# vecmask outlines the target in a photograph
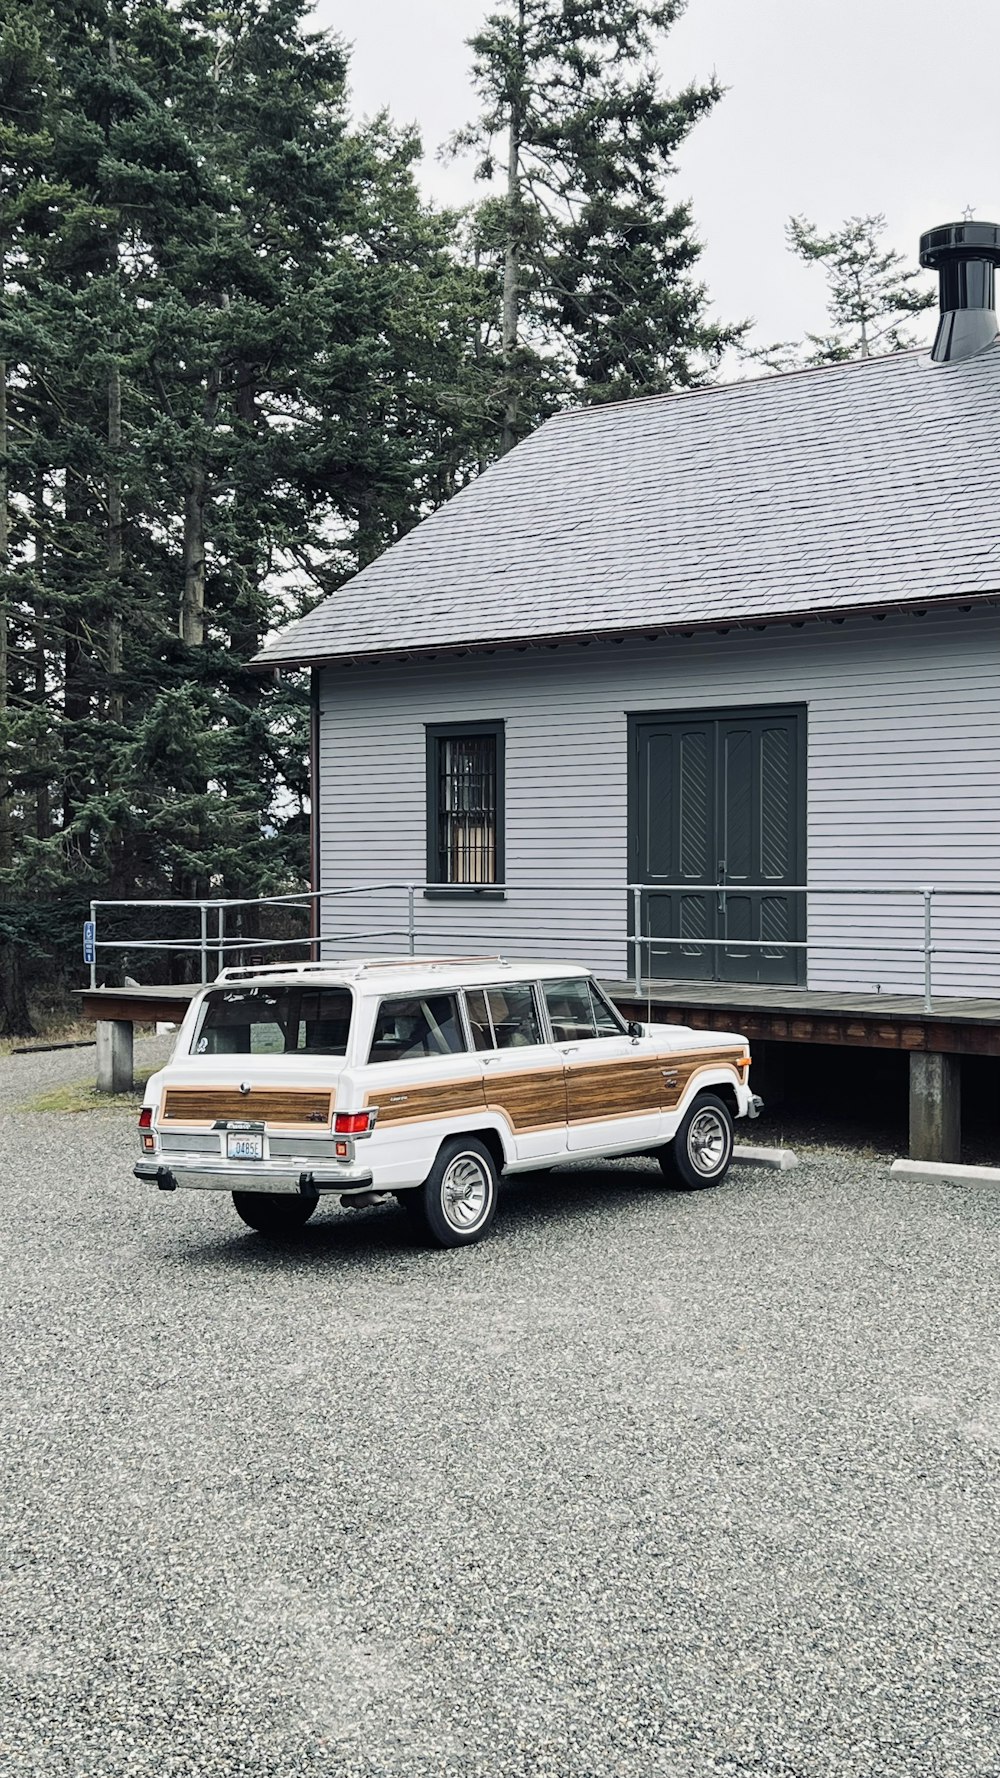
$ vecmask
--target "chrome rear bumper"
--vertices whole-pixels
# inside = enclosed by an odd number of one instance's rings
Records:
[[[204,1161],[195,1163],[173,1156],[169,1165],[155,1159],[137,1161],[133,1169],[134,1177],[146,1183],[154,1184],[162,1191],[173,1191],[180,1187],[197,1189],[298,1194],[314,1196],[327,1192],[349,1192],[371,1187],[372,1172],[351,1166],[324,1166],[300,1170],[271,1161],[256,1163],[251,1167],[221,1164],[206,1166]]]

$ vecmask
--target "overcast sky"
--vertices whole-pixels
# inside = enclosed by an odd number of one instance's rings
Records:
[[[958,218],[969,205],[979,220],[1000,221],[1000,187],[996,87],[1000,56],[1000,5],[991,0],[801,0],[689,0],[687,15],[671,31],[661,56],[666,82],[675,88],[714,72],[729,90],[710,117],[698,124],[681,154],[673,191],[692,200],[697,230],[706,247],[700,264],[714,311],[724,320],[754,317],[759,341],[793,337],[824,326],[824,276],[790,257],[783,240],[787,216],[801,212],[827,230],[851,214],[884,212],[891,241],[915,263],[919,233],[928,226]],[[435,154],[442,141],[474,112],[465,43],[489,8],[484,0],[319,0],[314,16],[353,45],[352,84],[356,112],[367,115],[385,106],[398,121],[416,122],[426,147],[422,173],[425,190],[440,201],[461,202],[475,194],[467,166],[442,166]],[[929,338],[934,324],[920,318]]]

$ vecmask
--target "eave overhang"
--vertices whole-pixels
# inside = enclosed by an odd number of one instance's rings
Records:
[[[883,620],[892,615],[909,615],[921,617],[940,610],[968,610],[1000,603],[1000,587],[990,591],[877,603],[742,615],[730,618],[715,616],[710,619],[566,632],[527,636],[437,643],[424,647],[319,653],[275,660],[257,657],[247,664],[250,670],[262,673],[297,672],[321,667],[402,664],[413,661],[539,651],[602,643],[613,646],[636,640],[656,641],[671,637],[686,639],[699,635],[757,632],[776,627],[800,628],[812,623],[841,625],[849,619]]]

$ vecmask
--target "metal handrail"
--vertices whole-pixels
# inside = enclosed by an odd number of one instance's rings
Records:
[[[1000,897],[1000,889],[977,884],[815,883],[805,885],[724,883],[640,884],[590,883],[584,892],[593,896],[619,895],[625,888],[631,900],[632,917],[623,936],[634,957],[633,985],[637,994],[643,993],[642,956],[651,979],[653,955],[684,948],[829,953],[839,950],[922,957],[924,1011],[933,1009],[933,957],[961,953],[962,947],[947,938],[934,940],[933,905],[942,898]],[[305,912],[316,906],[390,892],[406,894],[406,907],[398,922],[336,935],[344,945],[384,938],[405,938],[409,955],[416,955],[417,895],[448,886],[400,878],[327,890],[302,890],[281,895],[246,898],[204,898],[96,899],[90,903],[91,925],[90,984],[96,988],[98,952],[158,951],[194,953],[200,956],[202,982],[208,981],[211,954],[220,970],[228,953],[316,946],[319,941],[313,931],[293,939],[226,934],[226,913],[236,909],[264,906],[295,907]],[[807,897],[918,897],[915,913],[921,920],[920,940],[893,942],[856,933],[797,939],[750,939],[689,935],[667,938],[642,932],[644,897],[652,894],[719,895],[724,912],[727,898],[749,894],[781,894]],[[200,929],[195,939],[98,939],[98,910],[114,908],[165,908],[198,911]],[[463,885],[466,889],[487,888],[493,895],[566,893],[566,881],[534,881],[519,888],[511,884]],[[976,941],[976,956],[996,955],[996,947]]]

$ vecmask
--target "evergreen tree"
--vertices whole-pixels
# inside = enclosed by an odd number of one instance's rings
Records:
[[[478,233],[483,252],[496,268],[502,372],[501,449],[506,450],[566,393],[595,403],[682,386],[701,380],[742,331],[707,319],[704,287],[691,276],[700,252],[688,203],[669,201],[665,189],[679,146],[722,95],[715,80],[670,94],[663,91],[653,53],[682,10],[682,0],[504,0],[472,40],[474,81],[484,107],[478,120],[457,137],[452,147],[476,150],[478,177],[503,187],[479,212]]]
[[[28,1011],[11,962],[69,960],[89,896],[257,895],[301,886],[306,875],[306,696],[295,680],[262,681],[246,664],[270,629],[353,571],[473,473],[482,456],[478,373],[469,369],[484,285],[457,253],[454,220],[421,204],[412,176],[420,144],[381,119],[359,132],[348,124],[343,48],[308,28],[297,0],[28,0],[5,37],[2,230],[4,287],[0,421],[0,739],[0,929],[6,1026],[23,1030]]]
[[[745,356],[778,371],[882,355],[911,349],[921,343],[905,323],[935,305],[935,292],[918,288],[920,268],[908,267],[902,254],[884,245],[886,220],[883,214],[849,217],[837,231],[823,237],[814,224],[801,217],[790,217],[786,232],[789,249],[806,263],[822,265],[827,278],[830,331],[823,335],[807,333],[804,341],[787,341],[749,350]]]

